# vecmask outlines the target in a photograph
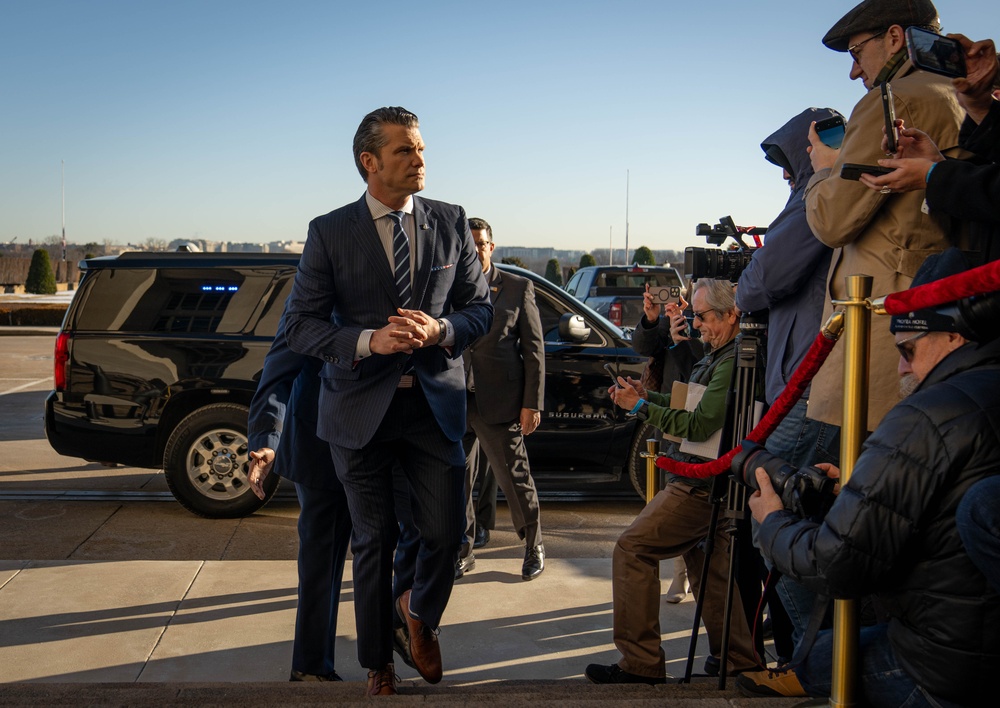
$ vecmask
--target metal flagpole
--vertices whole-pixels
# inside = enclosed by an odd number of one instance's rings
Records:
[[[625,250],[624,248],[625,257],[623,262],[628,266],[629,255],[628,251],[629,231],[629,222],[628,218],[629,214],[629,170],[627,170],[626,200],[626,212],[625,235]]]
[[[68,284],[69,278],[68,269],[66,265],[66,242],[65,219],[65,161],[61,160],[62,170],[62,187],[61,191],[62,213],[62,236],[61,240],[62,256],[62,266],[63,276]]]

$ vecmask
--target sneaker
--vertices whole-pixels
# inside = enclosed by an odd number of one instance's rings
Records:
[[[793,671],[762,670],[764,671],[746,672],[739,675],[735,681],[737,687],[743,695],[750,697],[804,697],[808,696]]]
[[[665,677],[656,678],[633,674],[625,671],[617,664],[608,665],[590,664],[585,671],[585,675],[592,683],[601,684],[643,684],[654,685],[667,683]]]

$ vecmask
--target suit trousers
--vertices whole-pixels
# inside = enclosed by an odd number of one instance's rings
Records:
[[[298,564],[298,599],[293,646],[292,670],[314,675],[327,675],[335,671],[335,642],[342,577],[352,526],[344,490],[339,484],[336,489],[311,488],[297,483],[295,487],[300,507],[297,527],[299,539]]]
[[[438,628],[452,590],[461,534],[464,525],[463,502],[464,461],[461,442],[448,440],[439,427],[420,385],[398,390],[373,437],[362,449],[349,449],[331,443],[331,451],[338,475],[343,482],[354,527],[352,542],[355,604],[359,663],[370,670],[381,669],[392,661],[392,636],[394,608],[392,598],[392,564],[399,531],[394,505],[393,468],[398,463],[409,485],[413,522],[420,536],[410,599],[410,611],[431,628]]]
[[[475,526],[492,531],[495,527],[498,484],[488,460],[480,446],[480,454],[477,461],[478,467],[474,474],[475,484],[478,488],[478,493],[475,504]]]
[[[515,531],[528,548],[542,544],[538,496],[532,476],[519,420],[497,424],[486,423],[478,412],[475,404],[471,399],[468,408],[468,419],[470,431],[463,440],[466,456],[466,542],[470,549],[474,540],[475,524],[475,507],[471,492],[474,484],[479,460],[479,447],[484,451],[497,481],[506,498]]]
[[[693,591],[697,595],[705,560],[704,550],[697,545],[708,535],[712,508],[709,492],[674,479],[648,503],[618,540],[613,552],[613,630],[615,643],[623,657],[619,664],[624,671],[647,677],[662,678],[665,674],[665,656],[661,644],[659,563],[683,554]],[[729,540],[724,523],[719,523],[715,537],[715,548],[710,561],[704,604],[703,619],[708,635],[711,655],[720,657],[729,564]],[[756,666],[749,629],[743,610],[738,586],[734,586],[733,608],[730,632],[730,667],[742,671]]]

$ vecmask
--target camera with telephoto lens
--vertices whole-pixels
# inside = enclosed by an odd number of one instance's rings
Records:
[[[692,247],[685,248],[685,279],[696,280],[701,278],[724,279],[736,282],[743,270],[747,267],[757,246],[749,245],[740,238],[744,234],[756,236],[766,233],[766,228],[736,226],[731,216],[720,217],[720,222],[712,227],[706,223],[697,224],[696,235],[705,237],[707,242],[719,247],[730,237],[735,239],[740,246],[731,249]]]
[[[776,494],[781,498],[784,508],[805,519],[821,521],[834,502],[836,480],[830,478],[821,470],[812,466],[797,468],[746,439],[742,444],[742,450],[732,459],[731,468],[736,480],[754,491],[759,491],[755,470],[762,466],[767,473]]]

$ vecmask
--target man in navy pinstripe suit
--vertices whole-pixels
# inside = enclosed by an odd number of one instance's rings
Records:
[[[360,200],[313,220],[287,307],[287,339],[291,349],[323,360],[317,433],[330,444],[335,469],[345,488],[354,528],[352,541],[359,661],[369,670],[368,693],[376,696],[396,693],[392,657],[392,554],[399,531],[393,508],[392,466],[399,462],[410,486],[414,522],[421,536],[412,588],[405,589],[394,604],[409,633],[409,646],[415,666],[428,683],[440,681],[442,670],[436,632],[452,588],[460,538],[464,529],[464,457],[461,441],[466,425],[465,382],[460,352],[490,328],[493,308],[462,207],[411,196],[424,188],[424,147],[415,114],[396,107],[375,110],[364,118],[354,138],[354,160],[368,188]]]

